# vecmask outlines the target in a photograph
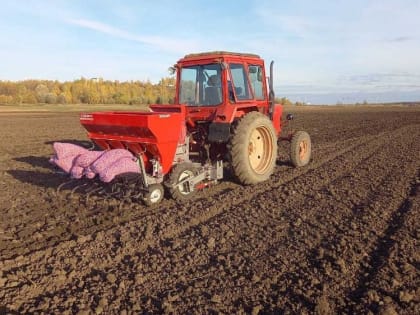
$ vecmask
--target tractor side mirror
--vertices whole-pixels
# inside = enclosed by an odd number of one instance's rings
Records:
[[[169,66],[168,71],[170,75],[174,75],[176,73],[177,69],[176,65],[170,67]]]

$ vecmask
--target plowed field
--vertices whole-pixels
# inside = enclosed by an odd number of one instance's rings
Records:
[[[288,145],[281,145],[278,166],[270,180],[256,186],[241,186],[229,180],[202,192],[190,202],[181,205],[168,199],[153,208],[112,199],[86,198],[65,188],[56,195],[56,188],[69,179],[55,172],[48,162],[54,141],[85,141],[86,137],[75,113],[0,113],[0,314],[52,313],[59,314],[242,314],[368,314],[420,314],[420,208],[419,204],[420,162],[420,107],[313,107],[292,109],[295,113],[294,128],[309,131],[313,142],[313,158],[308,166],[295,169],[288,162]]]

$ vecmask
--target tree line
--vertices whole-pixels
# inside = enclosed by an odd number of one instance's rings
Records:
[[[153,84],[149,81],[145,82],[139,81],[127,81],[123,82],[117,81],[104,80],[100,78],[87,79],[83,77],[77,80],[62,82],[50,80],[0,81],[0,104],[109,104],[172,104],[175,96],[175,77],[167,77],[160,80],[157,84]],[[276,98],[276,102],[286,105],[293,105],[286,97],[281,98]]]
[[[175,78],[171,77],[163,78],[156,85],[150,82],[134,81],[127,81],[125,82],[105,80],[101,78],[86,79],[82,78],[72,81],[63,82],[48,80],[1,81],[0,82],[0,104],[40,104],[44,103],[51,104],[133,104],[172,103],[175,95]]]

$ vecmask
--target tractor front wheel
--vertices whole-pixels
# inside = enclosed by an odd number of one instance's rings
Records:
[[[240,183],[245,184],[255,184],[267,180],[274,171],[277,155],[277,137],[272,123],[268,117],[258,112],[250,112],[243,117],[238,123],[233,134],[230,145],[230,151],[233,173]]]
[[[293,134],[291,141],[290,153],[291,163],[296,167],[306,166],[309,162],[311,157],[311,141],[310,137],[308,133],[304,131],[298,131]]]
[[[178,201],[189,200],[196,192],[195,188],[190,186],[188,179],[192,178],[197,175],[197,170],[195,166],[191,163],[182,163],[175,166],[174,167],[170,175],[168,186],[169,186],[169,192],[172,198]]]

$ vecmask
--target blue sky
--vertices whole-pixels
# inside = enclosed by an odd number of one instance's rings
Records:
[[[278,96],[286,96],[294,100],[319,103],[349,102],[366,100],[371,101],[420,100],[420,0],[312,0],[188,1],[163,1],[54,0],[1,0],[0,5],[0,80],[46,79],[69,80],[96,77],[113,80],[150,80],[155,83],[168,74],[167,68],[186,53],[213,50],[224,50],[256,53],[268,61],[275,60],[275,88]]]

